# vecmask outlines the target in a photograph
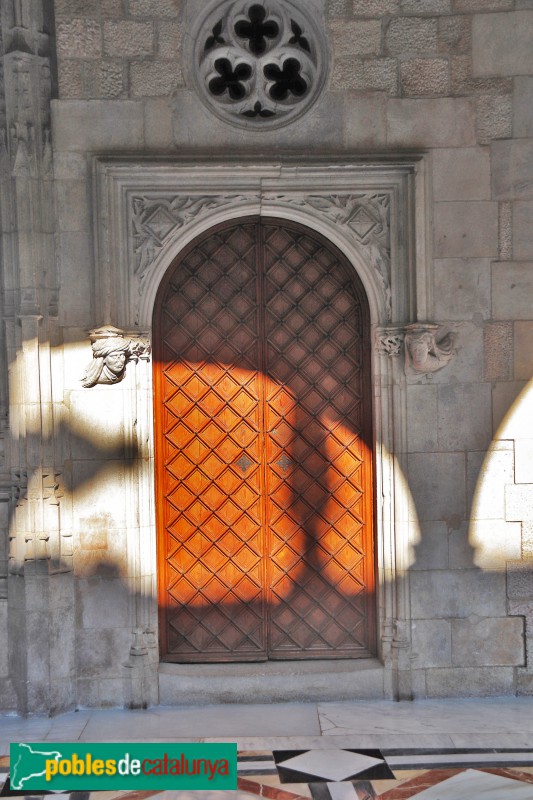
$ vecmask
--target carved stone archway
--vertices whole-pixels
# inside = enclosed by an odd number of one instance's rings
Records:
[[[356,269],[367,294],[375,344],[372,367],[375,438],[377,560],[378,564],[378,651],[381,688],[374,696],[410,698],[408,569],[410,561],[409,538],[409,498],[403,474],[406,445],[405,373],[400,353],[407,323],[425,323],[432,315],[431,295],[426,271],[424,212],[424,160],[413,158],[393,162],[337,163],[230,164],[161,162],[97,158],[94,163],[98,226],[97,311],[100,321],[140,335],[149,335],[155,296],[166,269],[186,245],[205,230],[229,219],[263,215],[291,220],[315,229],[338,247]],[[153,445],[151,369],[141,362],[127,378],[126,409],[131,450],[137,453],[135,469],[129,474],[133,514],[128,529],[128,559],[133,584],[131,618],[135,637],[132,647],[132,660],[145,678],[132,684],[154,699],[157,682],[157,636],[155,526],[153,494]],[[147,702],[143,696],[133,697],[132,704]],[[357,697],[357,678],[352,683]]]

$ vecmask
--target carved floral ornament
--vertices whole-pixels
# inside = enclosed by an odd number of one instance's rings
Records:
[[[93,360],[88,364],[85,375],[82,379],[83,387],[90,388],[98,384],[111,385],[122,381],[125,376],[127,364],[131,362],[136,363],[140,360],[148,360],[151,348],[148,341],[137,336],[131,338],[124,332],[112,326],[104,326],[89,332],[92,345]]]
[[[327,219],[345,232],[374,268],[377,280],[382,289],[389,320],[391,316],[391,261],[390,257],[391,195],[385,192],[357,192],[329,195],[287,193],[264,193],[260,199],[257,195],[236,194],[218,195],[133,195],[130,200],[130,226],[139,294],[143,293],[144,285],[156,258],[164,246],[175,237],[177,233],[212,213],[228,207],[237,208],[260,200],[282,207],[297,207]]]
[[[312,105],[323,87],[326,75],[325,65],[327,49],[323,30],[317,24],[315,16],[309,13],[308,1],[299,3],[289,0],[222,0],[209,10],[200,20],[193,34],[193,72],[197,90],[204,103],[222,119],[242,127],[263,129],[281,126],[298,117]]]
[[[399,356],[403,348],[405,359],[405,370],[407,375],[420,375],[434,373],[447,365],[455,355],[456,334],[445,330],[437,324],[431,323],[413,323],[403,326],[380,328],[377,333],[377,343],[378,351],[392,357]]]

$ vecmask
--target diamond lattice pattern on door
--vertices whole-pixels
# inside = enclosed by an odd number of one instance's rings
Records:
[[[374,574],[372,524],[371,433],[369,394],[368,317],[366,300],[352,267],[332,246],[310,231],[293,223],[256,219],[221,226],[190,246],[170,270],[158,297],[155,326],[156,416],[162,658],[179,661],[258,660],[269,658],[350,657],[370,655],[374,645]]]

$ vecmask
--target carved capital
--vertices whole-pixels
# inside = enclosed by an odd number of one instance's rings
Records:
[[[125,376],[127,363],[131,362],[138,363],[139,360],[149,360],[151,346],[147,339],[120,330],[112,326],[104,326],[90,331],[89,335],[92,345],[93,359],[87,367],[85,375],[82,379],[82,383],[85,388],[90,388],[98,384],[111,385],[122,381]]]
[[[431,323],[415,323],[405,326],[405,366],[407,374],[417,375],[433,373],[441,369],[449,363],[456,353],[455,347],[456,334],[451,332],[438,333],[441,326]]]
[[[396,619],[393,624],[394,626],[394,633],[392,645],[394,647],[402,649],[407,649],[410,645],[410,626],[408,621]]]
[[[399,356],[402,350],[404,339],[404,331],[402,327],[382,327],[377,329],[376,334],[376,348],[378,352],[394,357]]]

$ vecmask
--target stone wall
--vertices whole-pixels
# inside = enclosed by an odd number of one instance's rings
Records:
[[[203,0],[54,0],[59,97],[51,102],[56,212],[55,237],[60,289],[55,350],[54,395],[61,420],[62,526],[74,543],[76,666],[69,664],[68,681],[76,673],[76,701],[84,705],[122,704],[136,659],[146,665],[154,653],[144,640],[134,639],[129,596],[151,593],[135,579],[138,554],[131,553],[126,476],[137,468],[123,394],[134,390],[134,377],[100,396],[82,389],[79,381],[90,355],[86,330],[115,320],[97,318],[95,308],[98,244],[95,240],[95,189],[89,156],[99,154],[236,158],[330,158],[349,163],[416,153],[426,165],[425,256],[430,261],[429,318],[457,333],[457,357],[434,376],[406,377],[407,419],[406,481],[412,496],[410,587],[411,630],[406,634],[414,697],[533,692],[533,664],[524,656],[524,617],[529,652],[533,636],[533,497],[531,401],[533,309],[533,1],[524,0],[311,0],[327,28],[332,64],[326,90],[305,117],[278,130],[239,130],[217,119],[200,102],[192,86],[189,32]],[[3,607],[0,593],[0,644]]]
[[[60,63],[59,74],[59,92],[62,99],[139,99],[147,97],[167,97],[179,86],[183,86],[181,52],[182,27],[179,21],[179,8],[172,0],[133,0],[125,4],[120,0],[91,0],[87,2],[60,0],[55,7],[57,30],[57,50]]]

